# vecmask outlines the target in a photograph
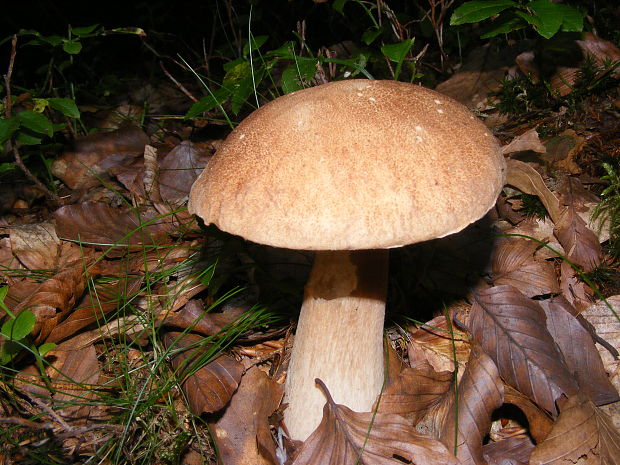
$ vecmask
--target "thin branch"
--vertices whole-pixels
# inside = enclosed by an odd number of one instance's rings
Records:
[[[10,118],[12,114],[11,89],[10,83],[13,70],[16,53],[17,36],[14,35],[11,42],[11,50],[9,62],[9,66],[7,72],[4,76],[5,88],[6,88],[5,109],[5,117]]]

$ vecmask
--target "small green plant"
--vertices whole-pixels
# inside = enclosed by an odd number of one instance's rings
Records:
[[[542,220],[548,216],[548,212],[543,204],[540,200],[538,196],[534,195],[526,194],[521,194],[520,197],[522,203],[522,207],[521,211],[528,217]]]
[[[608,226],[610,235],[609,244],[610,253],[615,259],[620,258],[620,175],[617,170],[609,163],[602,163],[602,167],[606,173],[602,179],[610,183],[601,193],[602,200],[596,207],[593,212],[592,216],[594,220],[599,222],[600,228]]]
[[[41,362],[41,357],[54,348],[57,344],[49,343],[44,344],[37,348],[28,338],[35,326],[36,322],[36,318],[35,314],[27,310],[25,310],[16,315],[7,306],[4,301],[9,289],[7,286],[0,288],[0,309],[4,310],[9,319],[5,321],[0,330],[0,366],[5,366],[21,353],[26,350],[35,355],[37,362]]]
[[[505,34],[531,26],[539,35],[547,39],[552,37],[560,31],[575,32],[582,31],[584,14],[580,10],[562,3],[554,3],[550,0],[515,1],[511,0],[476,0],[465,2],[454,11],[449,22],[454,26],[470,23],[488,22],[480,38],[490,38],[501,34]]]

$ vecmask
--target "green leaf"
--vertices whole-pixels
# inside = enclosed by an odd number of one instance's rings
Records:
[[[389,59],[397,63],[401,63],[405,58],[413,45],[415,39],[408,39],[396,44],[385,45],[381,47],[381,52]]]
[[[561,30],[568,32],[581,32],[583,28],[584,13],[575,8],[568,5],[562,4],[557,5],[564,10]]]
[[[251,51],[257,50],[258,49],[268,40],[269,36],[267,35],[261,35],[256,37],[252,36],[251,38],[252,46]],[[244,44],[243,51],[243,55],[246,56],[249,54],[249,41]]]
[[[363,42],[367,45],[371,44],[380,36],[382,32],[382,28],[376,28],[372,27],[368,29],[363,33],[361,38]]]
[[[28,134],[24,132],[18,132],[16,139],[21,145],[33,146],[40,145],[42,141],[43,140],[39,137],[38,137]]]
[[[0,365],[5,365],[18,355],[23,349],[22,345],[14,341],[5,341],[0,348]]]
[[[89,35],[98,28],[99,24],[94,24],[94,25],[72,28],[71,31],[72,34],[78,36],[84,36]]]
[[[332,5],[332,8],[336,11],[341,14],[345,14],[343,12],[344,5],[349,1],[347,0],[335,0]]]
[[[17,117],[13,117],[9,118],[0,118],[0,146],[2,146],[6,141],[10,139],[15,132],[20,127],[20,123]]]
[[[536,16],[532,22],[535,26],[536,31],[542,36],[546,38],[550,38],[558,32],[562,24],[563,18],[563,10],[559,4],[555,4],[547,0],[535,0],[527,3],[527,8],[533,11]]]
[[[485,20],[499,13],[508,8],[515,7],[519,7],[518,3],[511,0],[477,0],[464,3],[454,11],[450,19],[450,25],[460,25],[468,23],[473,23]]]
[[[483,30],[483,32],[480,37],[484,39],[494,37],[500,34],[506,34],[526,27],[528,23],[523,18],[513,15],[501,15],[499,19],[487,25]]]
[[[71,55],[74,55],[79,54],[82,49],[82,45],[79,39],[69,39],[64,42],[63,46],[63,50],[67,53]]]
[[[281,86],[284,93],[289,93],[306,87],[306,84],[310,83],[316,72],[317,59],[302,58],[298,57],[295,62],[285,69],[282,75],[281,82]]]
[[[24,310],[15,317],[17,318],[6,321],[1,327],[0,332],[4,337],[10,340],[18,341],[23,339],[32,332],[36,323],[36,318],[35,314],[27,310]]]
[[[53,46],[58,46],[63,43],[65,39],[61,36],[57,35],[53,35],[51,36],[40,36],[40,40]]]
[[[38,350],[39,356],[43,357],[44,356],[51,350],[55,348],[58,345],[54,343],[45,343],[40,346],[39,346],[37,350]]]
[[[49,106],[55,110],[59,111],[66,116],[72,118],[80,118],[80,113],[76,104],[73,99],[63,98],[48,98]]]
[[[53,128],[52,124],[47,117],[42,114],[29,110],[25,110],[27,111],[20,112],[17,116],[22,126],[27,128],[37,133],[43,134],[51,137],[53,134]]]
[[[194,118],[223,104],[227,100],[231,93],[225,88],[221,88],[214,91],[212,94],[202,97],[198,102],[194,103],[185,116],[187,118]]]
[[[0,173],[5,173],[13,171],[16,169],[16,165],[12,162],[3,162],[5,163],[0,163]]]

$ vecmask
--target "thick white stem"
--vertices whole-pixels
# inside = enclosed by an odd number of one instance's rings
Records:
[[[317,252],[305,293],[287,376],[285,401],[289,404],[284,413],[285,423],[293,439],[305,440],[320,423],[326,398],[315,384],[315,378],[321,379],[326,385],[336,403],[343,404],[355,411],[364,412],[370,411],[382,387],[384,374],[383,333],[387,279],[388,252],[384,250],[365,251],[337,251]]]

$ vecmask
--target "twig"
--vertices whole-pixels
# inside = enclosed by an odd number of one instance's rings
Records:
[[[62,202],[59,196],[51,191],[48,187],[43,184],[37,177],[33,175],[23,162],[16,145],[12,143],[12,150],[15,160],[16,165],[20,168],[25,175],[52,201],[58,205],[60,205]]]
[[[162,62],[160,62],[160,66],[166,76],[185,94],[192,102],[196,103],[198,100],[179,82],[169,73],[165,67]]]
[[[11,50],[9,62],[9,66],[7,72],[4,76],[5,88],[6,88],[5,109],[5,117],[10,118],[12,114],[11,90],[10,83],[13,70],[16,53],[17,36],[14,35],[11,42]]]
[[[69,424],[64,421],[61,416],[56,413],[49,405],[33,396],[28,396],[32,402],[33,402],[38,406],[44,410],[57,422],[68,432],[72,432],[73,428]]]

